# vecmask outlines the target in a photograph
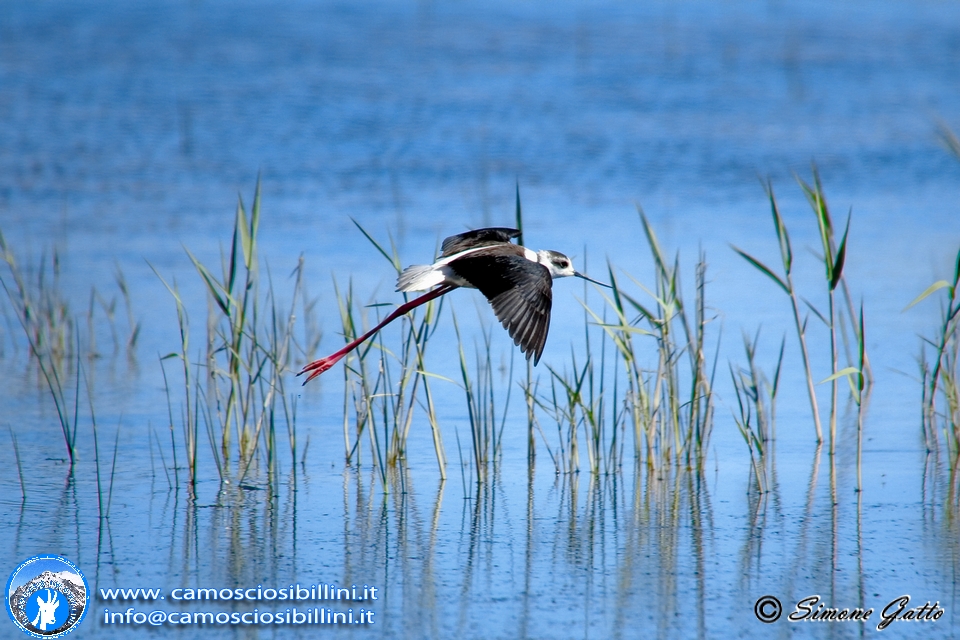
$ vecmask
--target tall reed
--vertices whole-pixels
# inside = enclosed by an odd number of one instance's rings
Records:
[[[734,420],[749,450],[757,489],[761,494],[770,491],[770,483],[772,456],[768,456],[775,433],[776,400],[782,366],[785,343],[785,337],[781,344],[779,355],[772,377],[769,381],[755,361],[760,334],[759,329],[751,341],[745,333],[743,340],[747,364],[746,368],[735,368],[731,362],[729,368],[737,402],[738,413],[734,413]]]
[[[0,256],[7,265],[14,288],[8,286],[6,279],[0,275],[0,282],[28,342],[30,356],[34,358],[54,402],[62,435],[71,466],[75,463],[77,429],[79,417],[79,335],[66,298],[60,288],[60,254],[54,249],[48,275],[45,258],[41,258],[36,274],[35,282],[30,281],[21,269],[12,249],[0,230]],[[71,373],[77,375],[72,411],[65,387],[66,380]],[[68,364],[76,359],[77,367],[72,373],[68,369]]]
[[[472,458],[470,466],[476,474],[476,481],[481,484],[489,478],[491,465],[497,461],[502,454],[502,436],[506,423],[511,393],[509,387],[503,402],[503,409],[498,421],[497,398],[494,387],[494,370],[491,354],[491,332],[489,326],[482,328],[483,343],[475,345],[474,371],[473,376],[465,353],[463,339],[461,335],[455,313],[452,313],[455,332],[457,337],[460,371],[470,429]],[[513,358],[508,376],[512,379],[513,371]]]
[[[771,182],[767,181],[765,187],[770,204],[784,273],[783,277],[778,276],[769,268],[755,258],[734,246],[734,250],[760,271],[772,279],[789,297],[803,362],[808,395],[813,416],[817,443],[822,442],[822,428],[806,339],[807,318],[801,319],[798,297],[792,278],[793,254],[788,231],[780,213]]]
[[[382,332],[348,355],[344,361],[344,414],[343,421],[346,459],[348,464],[362,461],[362,440],[365,433],[369,437],[374,464],[379,471],[384,489],[388,489],[388,469],[395,468],[405,460],[407,443],[417,403],[422,402],[430,425],[440,476],[446,478],[446,457],[429,381],[433,375],[425,369],[425,356],[428,344],[437,327],[437,319],[442,309],[442,297],[408,313],[399,325],[400,331],[399,349],[391,349]],[[348,343],[362,333],[363,316],[355,300],[351,283],[343,294],[335,283],[343,337]],[[389,251],[358,223],[353,222],[380,255],[387,259],[398,275],[401,270],[400,258],[391,238]],[[350,430],[351,410],[353,415],[353,434]],[[378,309],[384,305],[376,304],[368,306]]]
[[[616,349],[616,360],[622,364],[625,378],[623,385],[625,411],[615,414],[615,427],[609,430],[612,438],[619,426],[629,424],[634,436],[635,455],[653,469],[674,465],[691,470],[702,470],[713,422],[713,385],[716,363],[715,355],[711,366],[706,350],[708,320],[706,302],[706,261],[702,252],[695,268],[695,293],[692,309],[688,308],[681,291],[679,256],[668,262],[652,227],[643,211],[637,208],[654,265],[654,290],[649,290],[630,276],[635,285],[652,299],[652,304],[640,302],[637,294],[628,294],[617,279],[612,266],[608,267],[612,290],[610,295],[601,292],[615,319],[608,323],[602,315],[584,305],[593,321],[601,327]],[[650,368],[643,366],[645,349],[636,344],[636,340],[650,338],[656,346],[656,364]],[[616,386],[615,378],[608,382]]]
[[[223,257],[219,278],[187,249],[187,254],[205,286],[209,301],[206,342],[191,363],[189,317],[175,281],[172,285],[158,275],[176,301],[181,349],[164,357],[180,359],[183,369],[183,426],[191,488],[197,483],[198,435],[202,420],[211,448],[211,455],[223,483],[242,483],[255,461],[260,460],[266,469],[268,483],[277,479],[277,422],[286,422],[291,456],[295,460],[294,417],[286,400],[285,380],[291,369],[295,306],[302,287],[303,259],[291,273],[294,281],[288,310],[279,308],[268,269],[266,286],[262,287],[257,241],[261,207],[259,178],[249,216],[241,198],[238,202],[229,254]]]
[[[951,280],[937,280],[906,307],[905,311],[938,291],[944,290],[941,300],[941,321],[934,338],[924,338],[920,358],[922,385],[922,425],[925,442],[928,452],[938,452],[941,446],[940,439],[942,432],[951,468],[956,469],[960,460],[960,357],[960,266],[960,251],[958,251]],[[926,356],[926,346],[933,348],[933,357],[929,362]]]
[[[835,231],[818,172],[814,166],[812,185],[797,177],[798,182],[815,216],[822,250],[821,259],[823,263],[827,288],[828,312],[824,315],[812,303],[803,299],[809,310],[824,323],[828,330],[830,338],[830,354],[831,371],[825,382],[831,382],[831,400],[828,426],[830,439],[829,448],[831,455],[835,450],[836,440],[838,360],[840,351],[836,334],[842,323],[836,303],[836,290],[843,282],[843,270],[846,254],[846,245],[851,219],[849,214],[840,243],[836,243]],[[799,296],[792,279],[793,253],[787,228],[780,213],[771,182],[767,181],[765,188],[769,200],[783,268],[783,276],[779,275],[753,256],[734,246],[733,250],[773,281],[788,295],[804,367],[808,395],[814,422],[817,443],[823,442],[823,431],[807,341],[807,316],[801,318]],[[860,339],[850,298],[844,283],[843,290],[846,294],[848,320],[856,339]]]
[[[928,453],[939,453],[944,447],[949,461],[951,495],[956,499],[960,499],[960,288],[960,251],[958,251],[952,276],[949,280],[942,279],[933,283],[903,310],[907,310],[938,291],[945,291],[940,297],[941,321],[937,331],[932,338],[923,338],[919,360],[921,373],[922,401],[922,429]],[[945,126],[941,126],[939,134],[943,145],[960,161],[960,141],[954,132]],[[933,357],[928,362],[926,350],[929,345],[933,350]]]
[[[863,307],[861,303],[859,315],[857,338],[858,355],[857,366],[850,366],[833,375],[838,376],[845,376],[849,384],[852,397],[857,407],[857,491],[861,493],[863,489],[862,476],[862,464],[864,404],[870,383],[865,345]]]
[[[582,367],[578,366],[575,352],[571,349],[572,373],[560,372],[548,366],[551,377],[551,396],[538,399],[537,405],[558,425],[559,446],[558,471],[565,473],[574,473],[580,471],[579,438],[582,429],[589,469],[593,475],[614,473],[622,464],[622,449],[618,449],[618,416],[613,416],[608,424],[607,406],[617,407],[618,403],[615,375],[608,380],[605,358],[607,346],[603,343],[598,364],[589,354]],[[607,383],[613,384],[612,395],[608,400]]]
[[[828,291],[828,317],[826,321],[830,334],[831,376],[826,379],[831,382],[830,429],[830,450],[831,456],[835,451],[836,444],[838,351],[837,336],[837,314],[835,298],[835,291],[841,280],[845,258],[846,242],[852,216],[848,215],[846,226],[839,246],[835,246],[834,229],[818,173],[815,167],[813,173],[814,180],[812,186],[802,180],[798,179],[811,207],[815,211],[823,252],[822,257],[825,269],[825,274]]]

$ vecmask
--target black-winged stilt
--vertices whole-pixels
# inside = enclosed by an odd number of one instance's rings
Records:
[[[523,353],[537,364],[542,354],[549,328],[552,299],[552,280],[559,277],[576,276],[602,286],[608,286],[575,271],[570,258],[558,252],[548,250],[534,251],[510,242],[521,234],[519,230],[508,228],[483,228],[448,237],[443,241],[439,258],[432,265],[414,265],[403,270],[398,279],[396,291],[407,292],[437,288],[400,306],[376,326],[335,353],[306,365],[298,375],[309,373],[304,384],[326,371],[347,354],[398,317],[459,287],[478,288],[489,301],[496,316]]]

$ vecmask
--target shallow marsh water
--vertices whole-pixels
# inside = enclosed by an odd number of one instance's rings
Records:
[[[11,438],[0,449],[2,558],[9,571],[31,554],[58,553],[78,563],[93,588],[265,588],[317,583],[377,586],[374,626],[322,629],[321,634],[384,637],[628,637],[831,636],[951,637],[960,629],[958,524],[946,491],[946,460],[923,451],[916,359],[920,334],[931,335],[939,319],[933,300],[902,313],[909,301],[950,270],[960,244],[960,164],[936,139],[940,122],[960,130],[960,10],[950,3],[699,3],[568,5],[151,2],[127,3],[4,4],[0,26],[0,230],[26,270],[59,250],[59,286],[77,323],[86,376],[81,388],[77,462],[71,473],[49,393],[9,307],[0,330],[0,428],[15,434],[25,476],[24,500]],[[544,419],[535,470],[527,470],[525,407],[507,370],[522,363],[475,291],[450,294],[468,348],[490,327],[500,404],[513,387],[499,468],[480,489],[461,475],[456,441],[469,441],[462,391],[453,384],[433,386],[449,461],[447,481],[440,482],[426,418],[415,417],[405,466],[383,490],[366,447],[360,468],[343,464],[341,374],[335,370],[297,393],[298,462],[281,452],[276,496],[258,467],[241,487],[220,485],[204,438],[196,500],[173,465],[167,403],[158,357],[179,348],[175,303],[152,270],[178,283],[199,342],[208,309],[203,287],[182,246],[213,265],[230,238],[237,192],[249,204],[259,172],[264,190],[260,253],[281,299],[292,291],[288,276],[302,253],[326,352],[341,344],[331,272],[366,302],[396,302],[391,269],[349,221],[353,217],[383,242],[392,233],[404,264],[429,260],[440,238],[468,227],[512,224],[515,183],[522,188],[526,244],[574,253],[587,272],[603,277],[606,261],[648,282],[650,261],[634,205],[643,204],[667,252],[678,251],[687,278],[702,246],[709,263],[708,301],[716,316],[711,341],[722,333],[719,370],[742,359],[740,334],[761,328],[760,365],[772,369],[782,334],[787,333],[784,379],[778,404],[774,488],[762,501],[750,492],[750,456],[730,416],[736,399],[719,374],[716,419],[704,473],[650,472],[631,463],[612,475],[556,474],[546,447],[558,448],[556,428]],[[774,263],[776,246],[760,176],[771,176],[794,241],[798,286],[817,306],[824,306],[815,222],[791,173],[806,177],[816,161],[837,222],[853,209],[846,272],[854,299],[863,301],[875,385],[866,413],[862,492],[856,493],[856,432],[852,405],[842,403],[837,454],[817,451],[787,299],[727,247],[730,242]],[[583,348],[584,318],[578,296],[599,307],[597,293],[562,280],[555,285],[553,326],[542,364],[562,371]],[[753,604],[769,593],[790,607],[814,593],[835,607],[876,607],[871,623],[759,623]],[[177,637],[307,637],[317,627],[210,625],[152,630]],[[113,275],[118,267],[130,285],[133,318],[142,325],[135,350],[122,346],[131,329],[120,301],[115,311],[116,347],[104,304],[94,301],[93,331],[88,331],[91,286],[108,302],[119,297]],[[879,608],[905,593],[914,606],[937,600],[946,613],[934,623],[903,622],[878,633]],[[447,310],[431,346],[429,370],[456,380],[455,337]],[[90,404],[98,423],[100,463],[106,469],[119,442],[109,519],[100,520]],[[131,605],[96,598],[76,637],[127,637],[131,627],[101,623],[103,612]],[[172,604],[132,603],[139,610],[275,611],[271,603]],[[827,333],[811,321],[814,369],[829,374]]]

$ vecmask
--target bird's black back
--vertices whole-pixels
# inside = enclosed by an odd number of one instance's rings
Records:
[[[466,250],[479,247],[507,243],[521,235],[518,229],[495,227],[493,228],[483,228],[469,231],[446,238],[441,245],[441,258],[451,256]]]

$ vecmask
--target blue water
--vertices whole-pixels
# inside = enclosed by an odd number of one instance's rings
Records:
[[[949,638],[959,626],[957,521],[945,491],[946,460],[925,456],[919,422],[918,335],[931,335],[939,320],[936,301],[901,310],[931,283],[950,274],[960,243],[960,164],[937,137],[941,125],[960,132],[960,8],[951,3],[598,3],[197,3],[5,3],[0,10],[0,231],[28,273],[58,248],[61,289],[86,347],[94,340],[100,357],[87,361],[102,466],[109,465],[118,424],[120,449],[109,521],[99,521],[90,411],[82,382],[78,463],[70,474],[53,403],[5,297],[0,305],[0,425],[15,434],[27,478],[24,502],[11,441],[0,448],[3,563],[11,571],[30,554],[61,553],[77,563],[95,588],[284,586],[293,583],[375,584],[382,592],[375,626],[351,632],[387,637],[678,637],[875,635],[880,607],[906,593],[914,607],[937,600],[947,613],[935,622],[898,624],[885,635]],[[556,426],[545,422],[535,472],[528,482],[524,409],[515,382],[498,373],[499,402],[513,388],[500,471],[481,491],[461,479],[456,444],[470,439],[461,390],[434,382],[448,459],[448,481],[440,483],[426,418],[418,413],[411,431],[407,476],[385,495],[367,456],[360,470],[344,466],[339,370],[299,395],[298,429],[307,454],[294,479],[289,456],[280,458],[280,492],[219,486],[201,433],[202,479],[196,501],[167,484],[173,467],[167,404],[158,358],[179,348],[175,305],[150,266],[181,289],[199,346],[207,310],[204,289],[183,249],[214,265],[229,241],[237,195],[249,206],[258,174],[264,191],[259,253],[280,298],[290,297],[289,274],[302,254],[327,353],[342,343],[330,276],[352,283],[360,301],[396,303],[392,269],[355,228],[351,217],[386,244],[392,236],[404,264],[429,261],[440,239],[470,227],[513,224],[515,186],[521,187],[527,245],[573,253],[580,268],[603,279],[607,261],[649,283],[651,268],[635,206],[643,206],[668,253],[679,251],[688,295],[698,249],[706,251],[714,337],[722,330],[715,429],[703,476],[648,475],[629,464],[614,477],[556,476],[545,446],[557,447]],[[728,248],[733,243],[776,265],[776,245],[761,179],[771,178],[793,238],[798,286],[816,307],[825,308],[816,226],[793,174],[808,180],[816,162],[837,225],[852,211],[846,271],[854,303],[864,300],[868,349],[876,381],[867,411],[862,494],[855,493],[855,426],[849,403],[842,405],[834,483],[826,450],[818,458],[787,298]],[[743,363],[740,335],[762,326],[760,364],[772,369],[781,337],[787,333],[786,365],[778,407],[775,491],[760,505],[749,495],[749,455],[730,416],[735,401],[725,375],[727,359]],[[561,280],[554,288],[554,322],[539,373],[571,366],[570,352],[583,353],[582,286]],[[839,607],[876,606],[872,623],[758,623],[752,607],[765,593],[779,596],[786,610],[813,593]],[[495,361],[509,368],[512,346],[477,293],[460,291],[448,296],[470,346],[489,324]],[[209,626],[156,632],[187,637],[301,637],[316,630]],[[430,370],[456,380],[455,337],[447,315],[431,345]],[[95,600],[76,637],[125,636],[131,629],[101,623],[102,610],[127,607]],[[121,345],[130,328],[113,276],[119,268],[130,285],[133,322],[142,324],[135,351]],[[829,373],[826,332],[811,319],[814,368]],[[114,347],[107,310],[112,298],[119,346]],[[94,301],[93,332],[87,330],[92,287],[105,302]]]

